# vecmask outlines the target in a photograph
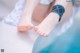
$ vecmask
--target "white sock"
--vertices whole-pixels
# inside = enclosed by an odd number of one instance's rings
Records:
[[[4,22],[11,25],[17,25],[19,22],[19,20],[21,17],[24,6],[25,2],[25,0],[20,0],[16,3],[15,7],[10,14],[6,17],[5,18],[3,21]]]

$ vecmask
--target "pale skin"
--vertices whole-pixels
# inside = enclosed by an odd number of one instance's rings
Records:
[[[50,5],[43,5],[39,3],[38,4],[34,10],[32,18],[33,18],[33,20],[39,23],[42,22],[43,19],[45,18],[49,11]]]
[[[27,31],[33,28],[33,25],[31,22],[33,16],[33,20],[34,18],[41,18],[44,17],[47,13],[49,11],[50,5],[41,5],[40,2],[39,2],[40,0],[35,0],[35,1],[34,0],[30,0],[28,1],[28,0],[26,0],[26,4],[20,22],[17,28],[18,28],[18,31],[23,32]],[[34,1],[34,2],[33,1]],[[33,4],[32,3],[33,3]]]
[[[23,12],[20,22],[17,28],[19,29],[17,30],[21,32],[29,30],[33,27],[33,24],[31,22],[32,15],[34,10],[36,6],[39,2],[39,0],[26,0],[26,2]]]
[[[53,12],[49,13],[49,15],[42,21],[43,22],[38,25],[38,26],[36,26],[34,28],[36,32],[37,32],[39,35],[48,36],[51,31],[55,28],[56,25],[58,24],[59,21],[59,15],[55,13],[53,13]],[[66,2],[66,0],[56,0],[56,2],[55,2],[55,6],[56,4],[59,4],[65,7],[64,7],[66,12],[64,14],[66,14],[65,17],[67,16],[67,17],[70,16],[71,14],[68,14],[68,12],[67,11],[70,11],[69,9],[68,10],[66,8],[69,7],[70,9],[72,9],[72,3]],[[69,15],[67,16],[67,15]]]
[[[32,18],[33,18],[33,20],[39,23],[41,23],[44,19],[49,13],[51,10],[54,3],[54,2],[50,3],[49,5],[45,5],[38,3],[38,4],[34,10]]]
[[[49,13],[49,15],[38,26],[35,26],[31,23],[31,17],[32,17],[32,14],[34,10],[33,10],[35,7],[37,5],[39,1],[37,0],[37,2],[35,1],[33,4],[31,2],[25,5],[25,8],[19,26],[18,26],[18,31],[26,31],[29,30],[33,28],[39,35],[48,36],[51,31],[53,30],[57,24],[59,23],[59,15],[55,13],[53,13],[53,12]],[[63,15],[62,20],[60,22],[62,22],[65,18],[63,19],[63,17],[66,17],[66,18],[71,16],[71,13],[69,13],[72,10],[72,3],[66,2],[66,0],[56,0],[55,4],[53,6],[57,4],[60,4],[60,5],[64,6],[66,12],[64,13],[64,15]],[[41,13],[42,15],[40,15],[39,13],[35,13],[35,14],[33,14],[35,18],[37,16],[37,17],[40,17],[43,16],[46,12],[48,10],[49,7],[47,6],[46,7],[44,5],[41,6],[42,9],[44,9],[42,12],[42,13]],[[67,10],[67,7],[68,7],[68,10]],[[37,16],[37,15],[40,15],[40,16]],[[32,6],[30,6],[31,4]],[[35,4],[35,5],[32,5]],[[32,7],[32,6],[34,6]],[[45,9],[47,9],[45,10]],[[30,1],[30,0],[29,0]],[[28,1],[27,1],[28,2]],[[36,2],[36,3],[35,3]],[[29,5],[29,6],[28,5]],[[29,7],[30,6],[30,7]],[[44,8],[45,7],[45,8]],[[27,9],[28,8],[28,9]],[[36,12],[36,11],[35,12]],[[42,13],[43,13],[43,14]]]

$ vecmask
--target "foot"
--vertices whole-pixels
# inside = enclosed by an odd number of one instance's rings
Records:
[[[29,30],[33,28],[33,23],[32,25],[31,21],[29,17],[26,19],[27,18],[22,18],[19,25],[18,24],[18,28],[17,26],[19,32],[24,32]]]
[[[37,26],[34,27],[34,29],[39,35],[48,36],[49,33],[54,29],[58,22],[59,16],[58,15],[54,13],[50,13],[43,21],[42,23]]]
[[[28,1],[24,1],[26,2],[25,5],[22,16],[22,18],[19,25],[18,26],[18,31],[25,31],[30,30],[33,26],[31,22],[33,12],[36,6],[39,2],[39,0],[26,0]]]
[[[19,25],[18,28],[19,33],[20,32],[24,32],[29,30],[33,28],[33,25],[32,24],[29,24],[25,25]]]

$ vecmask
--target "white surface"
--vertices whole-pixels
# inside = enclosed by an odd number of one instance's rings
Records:
[[[0,19],[3,19],[3,17],[7,16],[12,10],[14,8],[15,4],[17,1],[18,0],[0,0]]]
[[[0,0],[0,3],[2,3],[6,6],[10,8],[13,8],[15,4],[18,0]]]
[[[8,15],[8,14],[10,11],[7,7],[0,3],[0,18],[4,17],[4,16]]]
[[[34,31],[32,31],[32,30],[28,32],[30,33],[21,33],[17,32],[16,27],[11,26],[3,23],[1,21],[0,23],[0,49],[4,49],[4,53],[31,53],[32,51],[33,46],[35,39],[36,41],[37,35]]]
[[[34,42],[36,39],[38,35],[32,30],[28,32],[30,33],[18,33],[16,27],[8,25],[0,21],[0,50],[1,51],[1,49],[4,49],[4,53],[31,53],[32,51],[33,46]],[[16,1],[17,0],[0,0],[0,19],[5,19],[3,17],[9,14]],[[8,7],[10,7],[11,5],[11,8]],[[8,5],[9,5],[10,6],[8,6]],[[1,52],[0,52],[0,53],[1,53]]]

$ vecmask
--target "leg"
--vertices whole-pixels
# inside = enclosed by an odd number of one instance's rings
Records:
[[[33,14],[33,20],[39,23],[41,23],[44,19],[49,13],[53,4],[55,3],[53,2],[48,3],[50,4],[44,4],[44,2],[42,5],[41,1],[41,0],[40,1],[40,2],[36,7]],[[45,2],[50,2],[46,0]],[[45,1],[43,0],[42,0],[42,2]]]
[[[39,2],[39,0],[26,0],[26,2],[25,7],[23,12],[22,17],[20,20],[20,22],[18,26],[18,31],[25,31],[31,29],[33,26],[31,22],[31,19],[33,11],[35,7]]]
[[[48,13],[50,14],[45,18],[41,24],[35,27],[34,28],[37,33],[41,35],[46,36],[53,30],[58,23],[59,19],[59,15],[53,12],[50,12],[52,13]],[[72,3],[66,2],[66,0],[59,0],[61,1],[57,0],[59,1],[56,0],[55,5],[58,4],[62,5],[65,9],[65,16],[67,16],[68,12],[66,11],[69,11],[72,7]],[[69,7],[69,9],[68,10],[65,8]],[[71,12],[72,12],[72,11],[71,10]],[[67,13],[67,14],[66,15],[66,13]]]
[[[39,3],[36,7],[33,14],[33,20],[40,23],[44,18],[48,12],[49,10],[50,5],[43,5]]]

